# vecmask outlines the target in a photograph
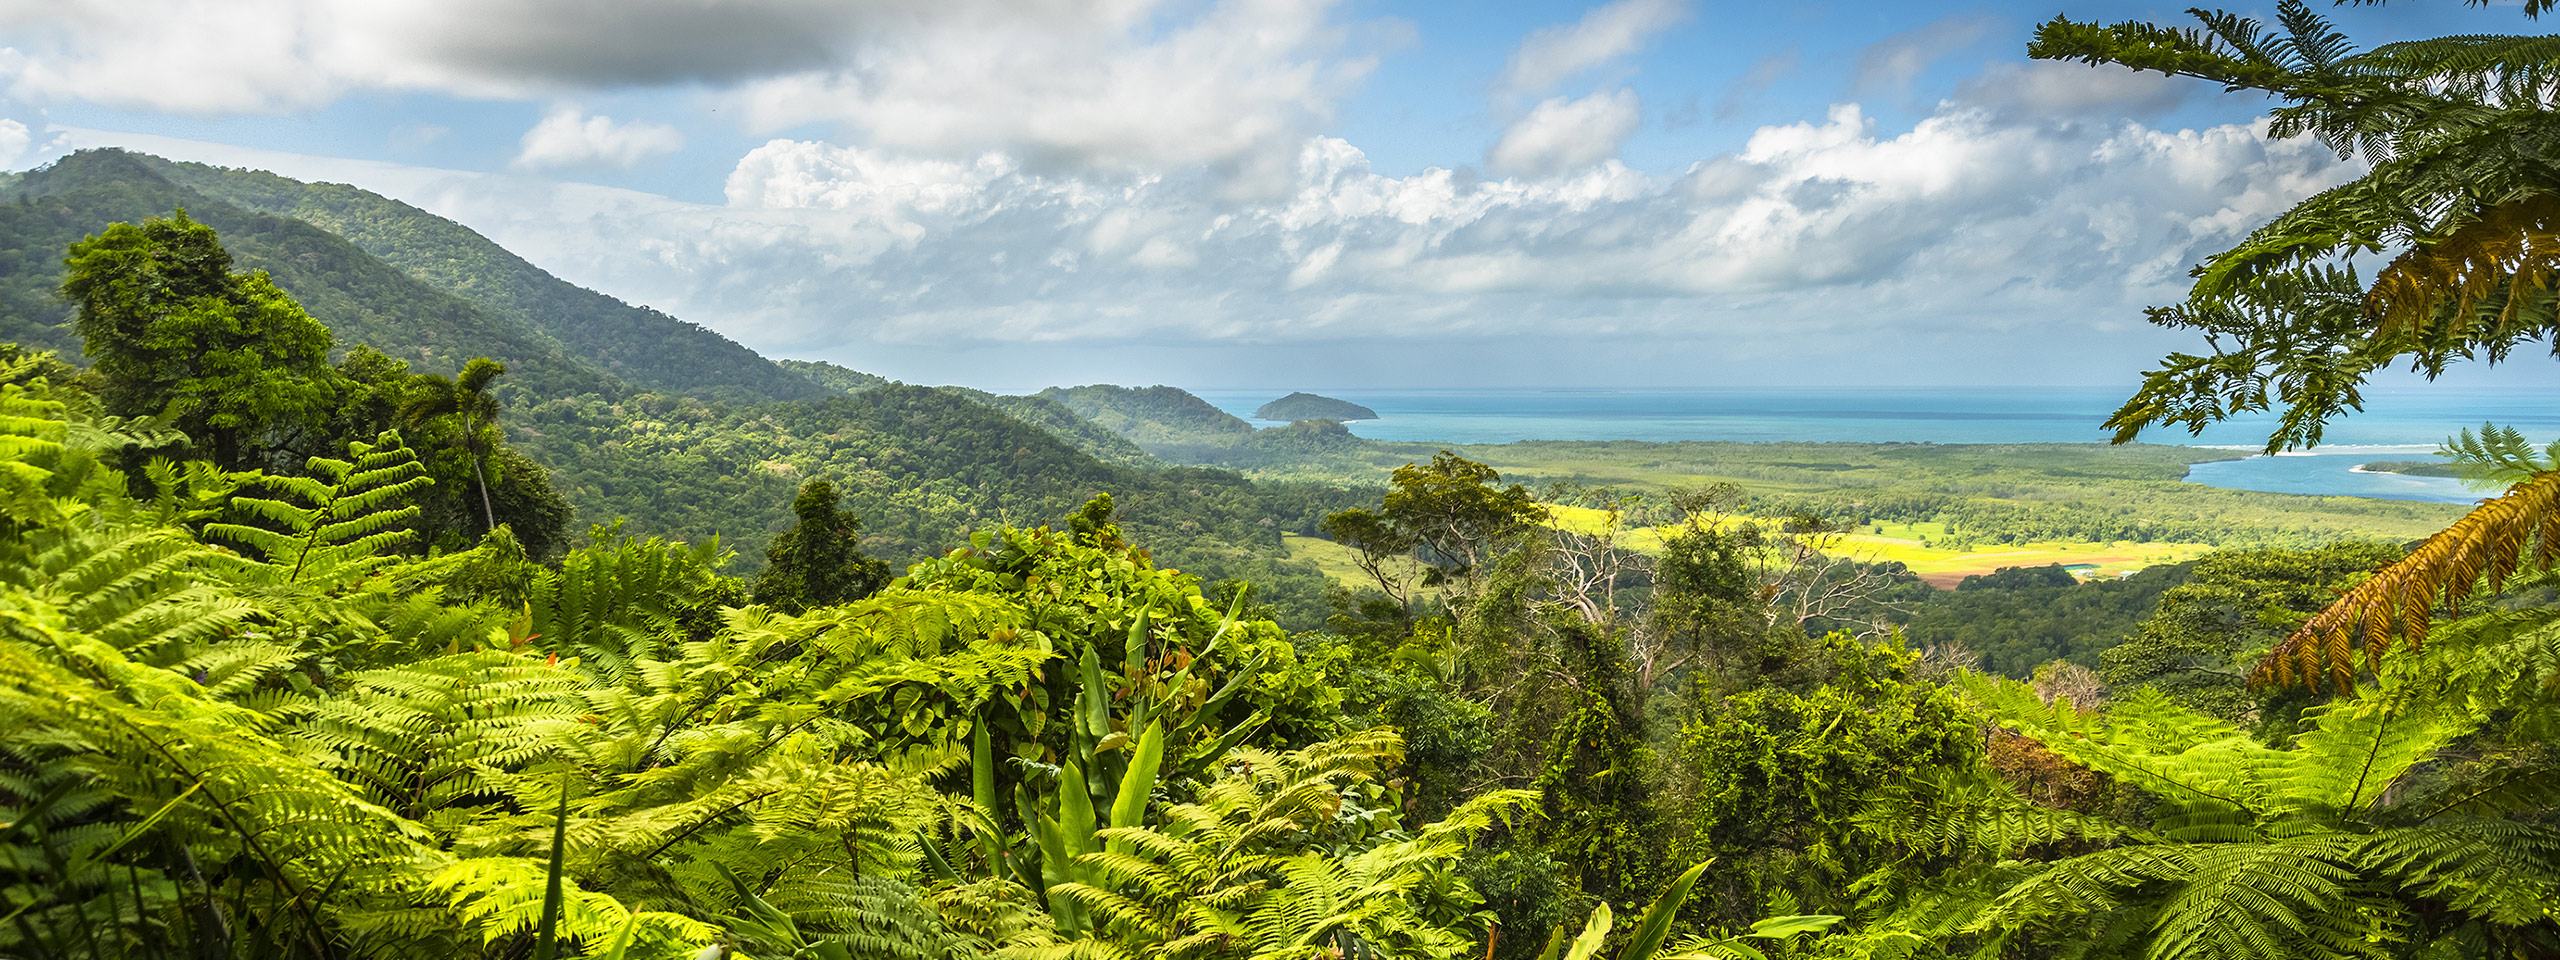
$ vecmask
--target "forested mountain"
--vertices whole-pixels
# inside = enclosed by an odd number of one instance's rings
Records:
[[[1150,470],[1105,463],[960,391],[893,384],[851,396],[745,407],[650,394],[617,404],[596,398],[550,399],[525,408],[510,440],[554,471],[562,488],[587,516],[630,517],[641,531],[699,540],[717,534],[749,550],[761,549],[764,535],[789,521],[792,493],[804,479],[829,479],[865,524],[867,550],[899,566],[949,549],[993,521],[1054,522],[1097,493],[1112,493],[1132,541],[1155,552],[1161,561],[1214,581],[1247,576],[1292,624],[1312,625],[1323,618],[1324,578],[1310,565],[1286,562],[1281,533],[1312,534],[1323,513],[1357,502],[1364,495],[1320,484],[1254,484],[1231,472],[1192,468]]]
[[[1133,388],[1110,385],[1089,385],[1065,388],[1051,387],[1038,395],[1059,401],[1080,416],[1096,422],[1147,449],[1160,445],[1231,443],[1254,434],[1255,428],[1248,422],[1224,412],[1182,389],[1168,386]]]
[[[569,356],[644,390],[728,400],[811,399],[824,393],[800,377],[707,328],[558,279],[465,226],[380,195],[345,184],[307,183],[260,171],[215,167],[100,149],[64,158],[54,168],[131,160],[198,194],[253,211],[298,220],[336,235],[430,287],[466,301],[487,314],[554,338]]]
[[[964,396],[1040,429],[1097,459],[1122,466],[1147,467],[1165,465],[1128,439],[1094,421],[1083,418],[1054,398],[1046,395],[1008,396],[965,387],[945,386],[938,389]]]
[[[1312,566],[1286,562],[1281,532],[1312,532],[1316,517],[1349,501],[1318,486],[1253,485],[1230,473],[1192,469],[1161,475],[1130,469],[1156,463],[1131,443],[1047,398],[904,387],[848,398],[843,391],[890,381],[830,364],[775,365],[708,331],[562,283],[461,226],[361,190],[98,149],[0,183],[0,308],[0,339],[79,355],[59,288],[65,247],[113,222],[139,222],[180,208],[217,231],[239,269],[265,270],[334,335],[337,352],[368,345],[422,373],[450,374],[478,355],[506,364],[494,390],[510,409],[501,425],[514,450],[540,461],[577,515],[590,523],[627,519],[633,532],[703,541],[717,535],[752,555],[789,520],[792,495],[803,479],[832,479],[864,522],[872,551],[898,566],[944,551],[987,521],[1051,522],[1104,489],[1118,493],[1132,537],[1171,563],[1215,581],[1250,575],[1293,625],[1322,621],[1324,581]],[[299,216],[314,216],[418,267],[407,272]],[[601,352],[569,346],[594,341],[624,344]],[[800,398],[777,406],[758,397]],[[242,206],[294,211],[289,217]]]
[[[1263,404],[1254,411],[1253,418],[1259,420],[1289,422],[1317,419],[1340,421],[1373,420],[1378,418],[1378,414],[1370,408],[1334,398],[1300,392],[1293,392],[1285,397]]]
[[[624,392],[620,381],[571,355],[558,339],[514,318],[492,314],[391,267],[332,233],[292,218],[268,215],[206,196],[168,179],[141,158],[117,151],[88,151],[13,178],[0,189],[0,298],[0,338],[78,355],[79,342],[65,323],[70,313],[55,291],[62,279],[62,249],[113,222],[137,222],[182,208],[219,232],[239,267],[264,271],[337,335],[338,345],[367,344],[425,371],[450,374],[475,355],[498,359],[514,371],[505,386],[550,396]]]
[[[2300,527],[2316,498],[2189,497],[2176,480],[2197,451],[1915,446],[1517,444],[1504,451],[1553,485],[1444,449],[1405,459],[1321,419],[1256,433],[1223,427],[1180,391],[1080,388],[1013,405],[1037,420],[1084,412],[1159,444],[1296,443],[1383,475],[1374,489],[1253,482],[1225,470],[1108,464],[968,391],[879,383],[811,399],[743,402],[638,387],[561,350],[552,335],[423,285],[324,230],[205,197],[116,154],[8,181],[8,334],[43,339],[71,303],[88,361],[0,347],[0,956],[73,960],[745,960],[2266,960],[2548,960],[2560,942],[2560,454],[2504,429],[2450,451],[2460,473],[2509,486],[2413,546]],[[2560,329],[2547,240],[2560,201],[2547,41],[2474,35],[2360,53],[2301,0],[2280,2],[2278,29],[2216,13],[2197,31],[2049,21],[2036,54],[2183,73],[2284,98],[2276,130],[2372,154],[2358,181],[2313,199],[2201,270],[2190,301],[2152,314],[2245,350],[2164,360],[2117,423],[2212,423],[2281,398],[2280,447],[2361,403],[2361,371],[2486,358]],[[2276,503],[2255,525],[2322,543],[2215,550],[2108,585],[2076,585],[2065,567],[2009,565],[1932,593],[1902,562],[1857,563],[1845,548],[1913,537],[2034,553],[2021,537],[2205,532],[2214,508]],[[1307,567],[1275,560],[1280,532],[1321,532],[1344,584],[1317,613],[1267,607]],[[553,477],[589,510],[633,518],[563,550]],[[763,541],[744,578],[719,544],[653,534],[744,527]],[[2010,632],[1889,617],[1912,598]],[[2343,262],[2387,259],[2369,292]],[[1269,591],[1200,582],[1215,564]],[[70,222],[139,206],[126,223]]]
[[[892,383],[888,378],[847,368],[830,362],[786,359],[775,361],[781,367],[836,393],[855,393]]]

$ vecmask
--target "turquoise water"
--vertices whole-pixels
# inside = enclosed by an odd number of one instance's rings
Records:
[[[1375,408],[1381,419],[1350,424],[1353,433],[1371,439],[1474,444],[1538,440],[1610,440],[1772,442],[2105,443],[2104,419],[2131,391],[2131,387],[1889,388],[1819,388],[1426,390],[1406,389],[1312,391]],[[2423,459],[2443,438],[2485,420],[2516,427],[2544,443],[2560,434],[2560,390],[2430,385],[2369,390],[2366,411],[2335,421],[2315,454],[2262,457],[2197,466],[2189,479],[2217,486],[2280,492],[2466,502],[2482,496],[2449,479],[2354,473],[2356,464],[2383,459]],[[2256,449],[2272,427],[2272,417],[2255,417],[2217,424],[2195,438],[2177,430],[2149,432],[2144,441]],[[1252,410],[1288,390],[1194,391],[1218,408],[1249,420]]]

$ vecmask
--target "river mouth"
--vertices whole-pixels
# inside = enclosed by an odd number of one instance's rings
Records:
[[[2473,503],[2496,492],[2470,488],[2458,479],[2356,470],[2364,463],[2392,460],[2432,459],[2433,446],[2395,445],[2326,447],[2310,452],[2250,456],[2242,459],[2193,464],[2185,479],[2189,482],[2224,488],[2265,492],[2452,503]]]

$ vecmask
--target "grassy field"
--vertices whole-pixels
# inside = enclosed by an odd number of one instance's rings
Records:
[[[2158,564],[2182,562],[2211,551],[2212,544],[2160,542],[2031,541],[1970,549],[1942,546],[1948,536],[1945,524],[1929,522],[1872,524],[1839,536],[1837,554],[1864,562],[1900,562],[1926,582],[1949,589],[1967,575],[1993,572],[2001,567],[2092,564],[2083,577],[2110,577]],[[1599,508],[1552,505],[1554,524],[1561,528],[1594,533],[1606,524],[1606,513]],[[1663,526],[1634,526],[1621,532],[1621,545],[1648,554],[1660,552],[1663,536],[1675,528]],[[1765,525],[1775,525],[1774,518],[1747,518]]]
[[[1951,537],[1930,527],[1960,520],[1977,553],[1999,549],[2112,555],[2116,540],[2133,541],[2176,553],[2197,544],[2298,546],[2349,538],[2415,540],[2439,531],[2466,510],[2460,505],[2238,491],[2182,482],[2190,464],[2238,457],[2234,451],[2142,444],[2119,446],[2066,444],[1970,445],[1811,443],[1647,443],[1628,442],[1529,442],[1495,445],[1364,443],[1257,464],[1226,464],[1261,479],[1296,479],[1378,486],[1401,464],[1427,461],[1440,449],[1496,467],[1505,477],[1573,503],[1576,491],[1606,490],[1648,496],[1655,504],[1667,489],[1733,483],[1765,514],[1802,513],[1887,527],[1883,550],[1912,550],[1924,538],[1934,545]],[[2057,552],[2039,544],[2068,544]]]
[[[1258,479],[1383,487],[1398,466],[1427,462],[1441,450],[1495,467],[1507,483],[1525,484],[1558,510],[1559,523],[1588,527],[1600,514],[1588,506],[1619,501],[1627,511],[1626,546],[1651,553],[1661,548],[1659,524],[1679,522],[1666,493],[1728,483],[1738,491],[1732,508],[1764,521],[1801,514],[1848,526],[1841,552],[1867,561],[1897,561],[1940,587],[1999,567],[2090,564],[2089,576],[2107,576],[2193,558],[2213,549],[2255,546],[2305,547],[2352,538],[2412,542],[2445,528],[2468,509],[2464,505],[2232,490],[2184,482],[2191,464],[2242,457],[2236,451],[2153,444],[2015,444],[1528,442],[1493,445],[1447,445],[1341,440],[1307,447],[1194,449],[1177,461],[1232,468]],[[1363,580],[1344,549],[1324,541],[1291,539],[1291,556],[1315,561],[1339,581]]]
[[[1369,576],[1354,563],[1355,551],[1351,548],[1320,537],[1313,537],[1292,533],[1283,533],[1283,545],[1289,559],[1313,563],[1328,577],[1339,583],[1350,585],[1368,582]]]

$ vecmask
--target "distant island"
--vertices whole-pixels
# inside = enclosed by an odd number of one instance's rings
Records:
[[[2372,473],[2390,473],[2414,476],[2439,477],[2454,477],[2458,475],[2451,464],[2439,461],[2380,461],[2361,464],[2353,469],[2357,472]]]
[[[1371,420],[1378,419],[1379,415],[1372,409],[1345,401],[1303,392],[1294,392],[1285,397],[1265,404],[1254,412],[1253,417],[1258,420],[1291,422],[1318,419],[1340,421]]]

